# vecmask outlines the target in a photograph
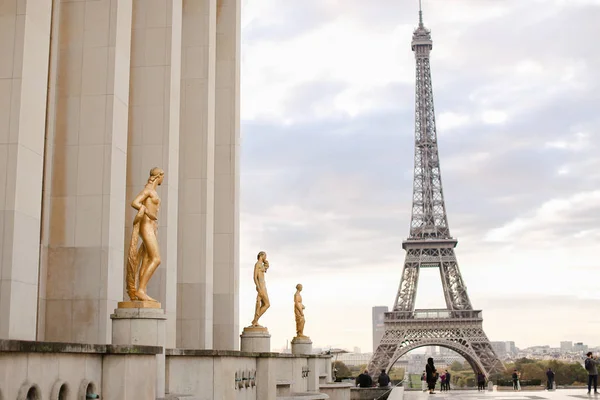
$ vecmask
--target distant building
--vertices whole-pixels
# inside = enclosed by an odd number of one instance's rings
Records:
[[[492,347],[496,353],[499,358],[505,359],[518,353],[518,349],[517,349],[514,341],[494,341],[490,342]]]
[[[358,347],[354,347],[353,352],[359,354],[361,353],[361,349]]]
[[[561,341],[560,344],[560,348],[562,352],[572,352],[573,350],[573,342],[571,341]]]
[[[578,342],[573,344],[573,351],[576,352],[581,352],[583,353],[588,351],[588,346],[582,343],[582,342]]]
[[[387,306],[377,306],[372,308],[372,329],[373,335],[372,333],[373,345],[373,353],[376,350],[384,333],[384,313],[389,311]]]
[[[506,342],[500,341],[490,341],[491,345],[494,351],[498,357],[502,359],[508,355],[507,347]]]

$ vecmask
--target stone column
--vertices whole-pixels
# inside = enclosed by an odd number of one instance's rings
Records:
[[[3,172],[0,181],[0,338],[35,340],[37,311],[41,207],[45,129],[52,0],[9,0],[0,3],[0,168]]]
[[[214,172],[215,150],[215,82],[216,32],[216,0],[183,0],[182,68],[181,89],[180,169],[179,182],[181,193],[179,200],[179,241],[177,297],[177,346],[185,348],[211,349],[213,342],[213,243],[215,176]]]
[[[46,238],[41,241],[47,244],[47,266],[45,304],[45,340],[54,341],[96,343],[111,343],[110,313],[122,298],[124,250],[123,246],[126,172],[132,5],[131,0],[83,0],[75,2],[53,2],[59,13],[58,29],[53,39],[53,66],[57,67],[51,79],[56,85],[56,96],[51,101],[49,121],[52,125],[53,137],[46,150],[53,157],[51,167],[46,172],[45,183],[49,196],[48,208],[44,213],[49,224]]]
[[[266,327],[245,327],[240,337],[241,345],[241,352],[270,352],[270,335]]]
[[[144,187],[151,167],[161,167],[165,172],[165,179],[159,190],[161,198],[158,237],[162,262],[149,284],[149,294],[163,304],[166,314],[167,347],[174,348],[176,344],[176,318],[177,262],[179,158],[179,130],[180,106],[182,4],[180,0],[133,0],[129,125],[127,158],[126,223],[124,248],[128,247],[131,239],[132,223],[136,211],[129,204]]]
[[[217,18],[216,49],[216,122],[215,143],[214,246],[214,280],[213,309],[214,321],[213,332],[215,349],[237,350],[239,343],[237,339],[239,332],[239,195],[240,178],[239,171],[240,147],[240,53],[241,5],[239,0],[220,0],[218,3]]]
[[[114,310],[114,314],[111,315],[112,323],[112,344],[119,345],[141,345],[162,347],[162,352],[156,355],[155,375],[156,379],[150,384],[154,383],[156,390],[156,397],[161,398],[165,396],[165,353],[164,349],[166,336],[165,324],[166,316],[163,309],[151,308],[119,308]],[[135,302],[123,302],[118,305],[136,306]],[[150,371],[137,371],[143,374],[152,372]]]
[[[308,369],[308,375],[307,390],[317,392],[319,391],[319,359],[315,356],[314,356],[307,359]]]
[[[308,355],[312,354],[312,342],[309,337],[304,336],[300,337],[297,336],[292,339],[291,344],[291,348],[292,354],[299,355]]]
[[[276,370],[275,372],[276,364],[276,359],[271,357],[261,357],[257,359],[256,384],[256,398],[263,400],[276,400]]]

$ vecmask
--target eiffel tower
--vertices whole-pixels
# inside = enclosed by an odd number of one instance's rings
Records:
[[[460,273],[454,249],[458,241],[450,235],[442,187],[435,120],[430,63],[430,53],[432,49],[431,31],[424,27],[422,9],[419,3],[419,24],[413,35],[412,47],[416,60],[415,131],[415,153],[412,213],[409,238],[401,245],[407,251],[400,284],[392,311],[384,314],[384,334],[368,366],[369,373],[375,377],[383,369],[389,370],[399,358],[411,350],[425,346],[440,346],[453,350],[466,359],[476,373],[481,372],[487,376],[505,368],[494,351],[482,327],[482,311],[473,309],[464,283]],[[414,309],[420,268],[439,268],[447,309]]]

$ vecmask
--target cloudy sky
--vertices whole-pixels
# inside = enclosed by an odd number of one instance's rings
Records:
[[[355,347],[371,352],[371,306],[394,304],[405,254],[400,245],[408,234],[412,188],[414,117],[414,58],[409,44],[417,21],[418,0],[244,0],[242,24],[242,156],[240,324],[249,325],[254,309],[253,265],[257,251],[266,249],[271,263],[267,284],[272,306],[260,321],[270,329],[273,349],[280,349],[294,336],[293,297],[295,283],[303,283],[307,333],[316,346]],[[443,183],[452,236],[458,238],[457,256],[474,308],[484,309],[484,327],[490,340],[514,340],[519,348],[542,343],[557,347],[562,339],[600,345],[600,155],[600,50],[600,0],[423,0],[425,25],[431,30],[434,43],[431,60]],[[444,307],[440,278],[437,270],[424,270],[419,281],[417,308]]]

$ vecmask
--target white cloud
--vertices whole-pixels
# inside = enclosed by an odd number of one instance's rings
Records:
[[[247,43],[244,52],[244,89],[242,93],[242,118],[249,120],[260,118],[269,118],[282,119],[287,111],[284,106],[291,90],[299,85],[317,80],[328,79],[345,84],[348,88],[338,95],[333,103],[323,108],[321,112],[327,115],[323,110],[340,111],[353,115],[361,111],[368,111],[387,105],[378,99],[369,96],[369,91],[380,86],[400,82],[411,83],[413,75],[407,60],[412,55],[398,50],[402,38],[411,31],[411,26],[399,26],[392,32],[375,32],[359,24],[351,19],[341,16],[316,29],[299,35],[286,42],[276,40]]]
[[[514,242],[532,243],[536,238],[543,241],[554,238],[547,232],[553,229],[560,228],[560,224],[578,223],[574,216],[577,214],[594,211],[590,216],[597,214],[600,208],[600,190],[585,192],[578,193],[566,198],[558,198],[547,201],[527,216],[517,218],[507,223],[500,227],[493,229],[486,234],[486,240],[494,242]]]
[[[577,132],[573,137],[567,140],[558,140],[547,142],[545,143],[545,147],[550,148],[565,150],[580,151],[586,149],[590,144],[590,134],[583,132]]]
[[[487,124],[501,124],[505,122],[508,118],[508,116],[505,112],[497,110],[487,110],[489,111],[484,111],[482,114],[482,121]]]
[[[466,124],[470,121],[469,115],[455,113],[453,112],[444,112],[439,114],[436,118],[436,124],[440,131],[448,131],[462,126]]]

